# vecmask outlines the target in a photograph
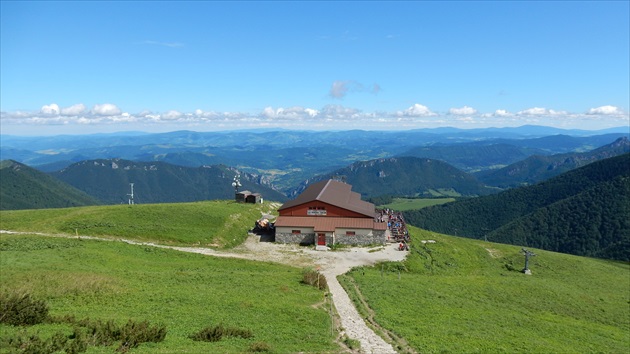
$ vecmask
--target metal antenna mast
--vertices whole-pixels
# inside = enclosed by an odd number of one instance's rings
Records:
[[[239,187],[243,186],[242,185],[240,181],[240,175],[238,174],[236,175],[235,175],[233,180],[232,185],[233,186],[235,190],[235,194],[239,193],[238,192]]]
[[[521,271],[524,273],[528,275],[531,275],[532,273],[530,269],[529,268],[529,258],[533,256],[536,256],[536,254],[524,248],[522,248],[522,251],[525,257],[525,265],[523,270]]]
[[[130,183],[131,194],[126,194],[130,197],[129,200],[129,205],[133,205],[134,203],[134,191],[133,189],[134,183]]]

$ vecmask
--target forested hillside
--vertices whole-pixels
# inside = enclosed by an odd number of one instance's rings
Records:
[[[234,198],[234,189],[231,185],[237,170],[223,165],[193,168],[173,165],[161,162],[135,162],[118,159],[111,160],[97,160],[83,161],[72,165],[67,168],[51,174],[61,180],[109,204],[127,203],[130,190],[130,183],[134,183],[134,198],[136,203],[156,203],[185,202],[205,200],[226,199],[230,200]],[[259,177],[248,174],[241,174],[241,182],[243,186],[239,189],[262,194],[263,198],[267,200],[283,201],[287,198],[280,193],[266,186],[259,183]]]
[[[464,171],[470,171],[483,170],[495,166],[502,166],[520,161],[534,154],[546,154],[544,150],[535,148],[521,147],[505,143],[488,144],[490,143],[480,144],[468,143],[464,144],[435,146],[422,146],[416,147],[400,155],[403,156],[411,156],[421,158],[429,158],[444,161]]]
[[[361,193],[364,198],[376,197],[385,195],[408,196],[414,197],[419,196],[469,196],[486,195],[497,191],[485,186],[474,177],[442,161],[424,158],[406,157],[379,159],[354,163],[349,166],[324,175],[317,176],[302,183],[298,188],[291,192],[290,196],[298,195],[310,184],[326,179],[335,178],[341,179],[353,186],[353,190]]]
[[[630,152],[630,140],[626,137],[622,137],[611,143],[590,151],[578,153],[579,152],[549,155],[535,155],[518,162],[497,170],[485,171],[475,174],[479,180],[489,185],[504,188],[509,188],[524,185],[533,184],[556,176],[571,170],[602,159],[608,158]]]
[[[497,194],[450,203],[404,213],[407,221],[411,224],[428,230],[466,237],[516,244],[581,255],[626,260],[630,259],[630,167],[630,153],[595,162],[532,186],[516,188]]]
[[[46,174],[20,163],[10,160],[5,160],[0,162],[0,210],[56,208],[77,206],[96,205],[101,203],[98,200],[73,187],[62,182]]]

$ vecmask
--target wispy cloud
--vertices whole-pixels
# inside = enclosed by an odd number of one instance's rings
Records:
[[[377,94],[382,90],[379,84],[375,83],[371,86],[367,86],[359,82],[352,80],[347,80],[345,81],[339,80],[333,82],[329,91],[329,96],[336,99],[342,99],[349,93],[367,92],[368,93]]]

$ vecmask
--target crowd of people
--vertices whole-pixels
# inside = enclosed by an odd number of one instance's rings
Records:
[[[401,212],[392,210],[388,208],[377,210],[377,222],[387,222],[387,226],[390,233],[390,241],[396,242],[400,242],[399,246],[403,249],[408,249],[407,243],[409,240],[409,235],[404,218]]]

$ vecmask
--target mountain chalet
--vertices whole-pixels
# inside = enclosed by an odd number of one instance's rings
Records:
[[[387,241],[388,233],[387,223],[378,221],[374,204],[361,200],[360,194],[351,191],[351,185],[333,180],[326,180],[311,185],[295,199],[287,202],[278,209],[279,214],[275,223],[275,241],[281,243],[316,244],[320,246],[334,244],[354,244],[358,245],[377,244],[383,244]]]

